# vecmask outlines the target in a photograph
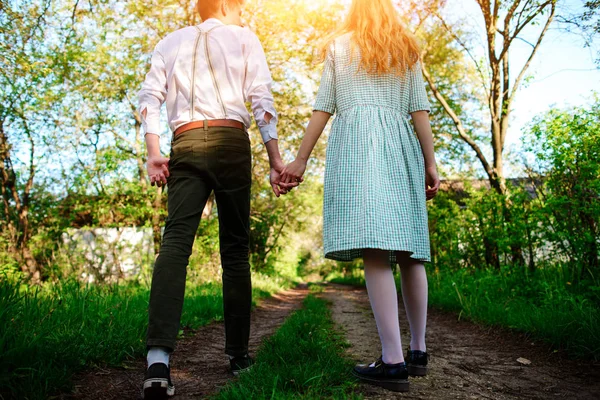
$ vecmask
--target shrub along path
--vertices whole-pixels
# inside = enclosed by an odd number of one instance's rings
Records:
[[[429,377],[411,379],[410,393],[398,394],[365,385],[360,385],[366,399],[387,399],[402,398],[425,399],[538,399],[561,398],[580,399],[600,399],[600,365],[589,362],[568,360],[560,354],[555,353],[542,344],[534,343],[524,335],[496,328],[485,328],[470,322],[458,321],[457,315],[430,309],[427,334],[428,351],[431,355]],[[380,355],[379,339],[365,289],[341,285],[329,284],[324,294],[332,303],[333,318],[352,345],[348,349],[353,359],[363,362],[372,361]],[[400,308],[400,320],[404,349],[408,344],[409,338],[408,327],[403,308]],[[527,366],[519,362],[520,357],[522,362],[531,361]]]
[[[176,399],[198,399],[215,393],[231,379],[228,369],[229,364],[224,353],[224,327],[222,322],[216,322],[198,329],[193,332],[186,332],[183,338],[179,340],[176,351],[170,360],[173,367],[172,377],[176,387]],[[75,377],[73,393],[58,396],[64,400],[81,400],[85,399],[104,400],[136,400],[141,398],[141,386],[144,374],[145,359],[139,359],[120,368],[97,369],[88,371]],[[263,340],[272,335],[292,311],[299,308],[308,293],[308,288],[299,287],[295,289],[281,292],[263,301],[253,310],[250,344],[250,351],[253,355]]]

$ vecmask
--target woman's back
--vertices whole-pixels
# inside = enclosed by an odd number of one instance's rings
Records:
[[[439,187],[433,147],[433,140],[428,116],[429,106],[418,60],[420,51],[416,40],[404,26],[391,0],[353,0],[346,20],[334,34],[324,42],[325,65],[312,116],[295,161],[286,167],[282,174],[282,182],[300,182],[311,152],[331,116],[337,114],[328,137],[324,182],[323,209],[323,245],[326,258],[341,261],[351,261],[362,257],[369,296],[382,344],[381,356],[376,362],[356,365],[352,373],[364,382],[395,391],[409,391],[408,374],[426,376],[428,355],[426,351],[425,336],[427,309],[427,278],[423,262],[431,261],[426,200],[435,196]],[[410,348],[405,364],[398,320],[397,291],[390,262],[400,264],[402,279],[403,295],[411,332]],[[415,127],[409,123],[409,113]]]
[[[324,79],[320,85],[334,85],[333,88],[320,88],[320,97],[328,93],[331,99],[320,99],[323,101],[333,103],[339,116],[357,107],[376,107],[397,112],[406,118],[410,112],[422,110],[430,110],[421,74],[420,64],[417,63],[403,74],[367,72],[364,68],[360,68],[361,57],[358,47],[352,45],[352,34],[348,33],[335,39],[329,48],[325,68],[331,70],[324,72],[332,74],[331,79]]]

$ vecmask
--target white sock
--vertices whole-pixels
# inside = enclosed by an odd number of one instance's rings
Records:
[[[401,280],[402,294],[406,312],[409,323],[411,334],[410,349],[415,350],[426,351],[425,337],[427,317],[428,285],[425,268],[423,264],[406,256],[399,256],[401,275]]]
[[[157,346],[154,346],[149,349],[147,356],[147,360],[148,368],[153,364],[157,363],[161,363],[165,364],[169,367],[169,361],[170,355],[166,348]]]
[[[371,249],[365,249],[363,253],[365,277],[369,298],[377,326],[382,346],[382,360],[387,364],[394,364],[404,362],[401,341],[398,313],[398,303],[396,287],[392,270],[389,263],[389,254],[387,251]]]

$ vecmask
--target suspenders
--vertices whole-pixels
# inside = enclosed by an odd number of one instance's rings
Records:
[[[207,31],[202,30],[200,27],[196,26],[198,33],[195,43],[193,56],[192,71],[191,103],[190,116],[190,121],[195,121],[194,116],[195,108],[194,110],[195,96],[195,84],[197,60],[198,53],[201,41],[204,40],[204,49],[209,71],[213,82],[213,86],[219,103],[222,109],[223,119],[228,119],[227,111],[222,99],[219,84],[215,76],[210,55],[208,39],[211,32],[222,25],[218,25]],[[203,119],[206,120],[206,118],[203,114]]]

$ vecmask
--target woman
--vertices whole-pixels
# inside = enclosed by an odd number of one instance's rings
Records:
[[[337,112],[330,134],[326,159],[324,203],[324,249],[326,258],[348,262],[362,256],[368,293],[382,343],[382,355],[375,363],[357,365],[353,372],[359,379],[396,391],[408,391],[408,375],[423,376],[427,371],[425,333],[427,309],[427,281],[424,263],[430,261],[430,250],[426,203],[436,195],[439,185],[428,114],[430,110],[419,61],[419,50],[416,41],[402,24],[391,0],[353,0],[349,13],[343,26],[323,46],[325,66],[314,110],[296,159],[283,170],[282,179],[284,183],[301,181],[310,155],[330,117]],[[411,339],[406,361],[403,354],[399,327],[397,293],[390,262],[400,264],[403,297],[411,332]],[[408,116],[414,124],[415,135]]]

